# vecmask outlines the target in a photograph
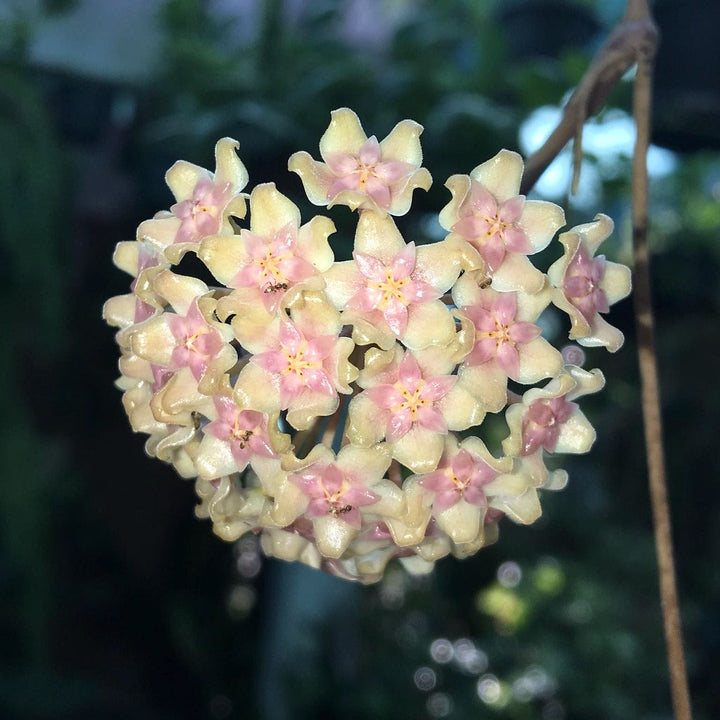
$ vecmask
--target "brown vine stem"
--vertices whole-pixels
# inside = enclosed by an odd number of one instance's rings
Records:
[[[612,32],[594,59],[566,106],[560,122],[542,147],[527,160],[521,193],[526,193],[573,136],[575,140],[573,155],[573,193],[577,187],[582,157],[582,130],[585,120],[600,109],[613,88],[624,74],[636,63],[633,93],[633,111],[637,133],[633,157],[632,188],[634,268],[633,272],[635,309],[649,483],[665,636],[674,716],[675,720],[691,720],[692,715],[684,655],[673,551],[670,515],[665,469],[659,385],[654,339],[647,233],[648,180],[646,159],[649,142],[652,101],[651,80],[658,35],[646,0],[628,0],[625,16]]]
[[[637,134],[632,165],[633,189],[633,240],[634,258],[633,279],[644,424],[650,489],[663,616],[674,713],[676,720],[690,720],[692,716],[685,663],[673,552],[672,536],[664,457],[660,396],[655,348],[649,265],[650,256],[647,235],[647,210],[648,194],[647,153],[649,142],[652,99],[651,89],[655,47],[654,43],[640,45],[633,91],[633,110]],[[646,5],[646,0],[636,4]]]

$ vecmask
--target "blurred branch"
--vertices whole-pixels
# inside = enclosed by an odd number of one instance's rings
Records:
[[[657,45],[657,29],[647,9],[645,0],[629,0],[625,16],[615,27],[595,56],[591,64],[564,108],[561,120],[543,145],[527,159],[520,191],[524,195],[532,188],[549,165],[562,150],[570,139],[575,138],[573,153],[573,171],[572,192],[576,191],[579,179],[582,154],[582,134],[585,121],[602,108],[611,92],[626,72],[636,63],[643,48]]]

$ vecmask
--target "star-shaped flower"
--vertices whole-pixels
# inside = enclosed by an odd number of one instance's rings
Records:
[[[487,507],[488,500],[483,487],[496,478],[499,472],[485,461],[464,449],[460,449],[453,457],[445,455],[434,472],[420,477],[418,481],[421,486],[434,492],[433,508],[438,514],[462,500],[473,505]]]
[[[169,212],[160,212],[155,217],[140,224],[137,233],[138,240],[147,240],[160,248],[171,263],[176,264],[188,250],[196,250],[199,242],[204,237],[220,233],[232,235],[234,231],[230,221],[231,216],[243,218],[246,212],[246,203],[241,191],[248,182],[248,172],[236,153],[238,142],[230,138],[222,138],[215,146],[216,169],[214,173],[184,160],[177,161],[166,173],[166,181],[176,200]]]
[[[441,212],[439,218],[441,225],[451,232],[451,239],[462,239],[475,249],[482,259],[488,278],[492,278],[492,287],[499,291],[521,290],[533,294],[542,288],[544,281],[542,273],[533,266],[526,256],[546,248],[556,231],[564,224],[564,212],[558,205],[544,201],[528,200],[518,194],[523,170],[523,162],[519,154],[502,149],[496,156],[475,168],[469,175],[455,175],[449,178],[446,184],[454,197]]]
[[[388,442],[395,443],[408,432],[414,424],[433,432],[447,434],[447,425],[437,407],[438,401],[446,395],[457,380],[455,376],[447,375],[424,378],[417,362],[411,353],[406,351],[398,367],[398,380],[392,384],[381,384],[368,388],[365,392],[367,397],[378,407],[386,411],[387,418],[385,435]]]
[[[217,300],[202,281],[163,270],[153,277],[153,290],[169,308],[137,326],[131,337],[133,354],[153,365],[171,372],[172,376],[154,396],[152,402],[153,413],[159,421],[174,424],[189,425],[191,413],[203,410],[208,403],[212,404],[208,396],[220,392],[230,393],[230,387],[227,372],[237,361],[237,353],[230,343],[232,339],[232,329],[213,318]]]
[[[168,313],[165,319],[176,342],[171,354],[169,368],[175,370],[186,366],[190,368],[195,379],[199,381],[204,374],[210,360],[219,354],[224,345],[224,340],[217,330],[209,325],[207,321],[200,311],[195,298],[184,316],[173,313]]]
[[[322,517],[328,515],[339,518],[357,530],[361,527],[359,507],[373,504],[379,497],[367,488],[363,479],[343,472],[335,463],[324,465],[317,463],[296,474],[290,475],[290,480],[296,484],[310,499],[306,512],[310,518]]]
[[[200,177],[193,188],[191,198],[174,204],[170,209],[171,213],[181,221],[175,240],[177,244],[197,242],[200,238],[217,233],[220,228],[222,217],[222,213],[230,198],[233,189],[229,182],[221,182],[216,184],[210,176]]]
[[[310,201],[317,205],[345,204],[352,209],[375,209],[395,215],[405,214],[409,210],[413,189],[420,187],[426,190],[431,186],[430,173],[421,166],[422,154],[419,139],[423,127],[410,120],[401,121],[381,143],[375,136],[367,138],[356,114],[346,107],[332,112],[330,125],[320,140],[320,153],[324,162],[315,161],[307,152],[297,152],[289,159],[289,169],[300,176]]]
[[[357,382],[366,389],[350,402],[347,434],[350,441],[361,446],[369,446],[384,439],[391,445],[393,457],[415,472],[428,472],[435,468],[442,452],[444,437],[450,430],[464,429],[480,422],[484,414],[478,402],[467,389],[457,388],[457,376],[451,373],[455,366],[440,349],[414,353],[397,345],[389,351],[369,350],[365,357],[365,366]]]
[[[279,434],[276,416],[269,422],[268,415],[254,410],[239,407],[231,397],[219,395],[213,397],[214,407],[217,416],[203,428],[204,438],[200,446],[196,462],[201,475],[209,479],[243,471],[254,457],[279,458],[275,446],[285,452],[289,447],[289,437]]]
[[[343,311],[343,322],[353,325],[353,338],[357,344],[376,344],[384,349],[390,349],[398,339],[409,348],[418,349],[431,345],[446,345],[453,341],[456,330],[454,320],[448,308],[440,299],[456,280],[461,270],[461,255],[448,242],[416,247],[414,242],[406,243],[391,217],[376,212],[366,211],[361,214],[356,233],[353,260],[334,264],[324,275],[327,296],[336,308]]]
[[[453,289],[453,298],[462,313],[458,316],[473,336],[472,349],[464,359],[458,372],[460,384],[475,395],[489,412],[499,412],[507,403],[507,378],[525,384],[531,384],[558,374],[562,366],[561,354],[540,336],[540,327],[534,323],[550,301],[552,290],[547,283],[541,291],[531,295],[520,291],[499,293],[490,287],[485,287],[483,271],[466,272],[458,281]]]
[[[548,276],[556,289],[553,296],[553,303],[569,315],[571,322],[570,338],[585,346],[602,346],[615,353],[622,345],[624,340],[623,333],[603,319],[599,313],[608,313],[610,306],[628,295],[631,289],[631,274],[629,268],[623,265],[606,261],[604,256],[595,257],[598,246],[612,234],[613,224],[609,217],[598,213],[593,222],[577,226],[559,236],[565,250],[564,255],[548,269]]]
[[[512,474],[513,463],[511,458],[505,457],[498,459],[491,455],[482,441],[477,438],[468,438],[459,445],[453,437],[447,437],[444,451],[436,470],[429,474],[417,476],[417,483],[426,490],[433,493],[433,515],[437,523],[457,545],[472,543],[477,550],[484,542],[484,525],[497,521],[500,514],[508,514],[513,520],[527,524],[533,522],[540,514],[537,494],[524,477]]]
[[[309,287],[308,281],[311,277],[316,281],[311,287],[321,288],[324,284],[319,274],[332,266],[334,257],[326,238],[334,231],[334,224],[326,217],[316,216],[308,223],[300,225],[300,213],[297,207],[271,183],[255,186],[250,196],[250,228],[240,230],[240,236],[215,235],[204,239],[198,250],[198,256],[221,283],[236,290],[220,302],[220,313],[239,315],[244,325],[257,323],[265,326],[276,313],[286,293],[300,283]]]
[[[344,447],[336,454],[319,444],[302,460],[290,457],[286,459],[285,466],[288,471],[287,479],[278,487],[273,515],[287,525],[304,513],[311,519],[318,548],[325,557],[340,558],[361,529],[363,508],[375,504],[381,497],[372,490],[380,482],[390,463],[389,452],[381,444],[368,448],[360,448],[350,445]]]
[[[583,395],[599,391],[604,385],[604,377],[599,370],[587,371],[568,364],[559,376],[542,388],[532,388],[523,395],[522,402],[511,404],[506,413],[506,420],[511,432],[510,436],[503,441],[503,447],[507,455],[515,457],[529,456],[541,449],[555,453],[587,453],[595,440],[595,430],[573,400]]]
[[[348,360],[355,345],[349,337],[341,337],[342,323],[339,313],[324,300],[322,294],[302,293],[297,296],[297,303],[291,306],[290,316],[267,327],[264,335],[259,335],[250,361],[243,369],[234,388],[235,397],[241,405],[269,413],[287,410],[287,421],[298,430],[307,429],[318,417],[330,415],[339,407],[339,394],[349,394],[353,391],[349,384],[357,378],[358,371]]]
[[[255,355],[251,358],[251,362],[279,378],[280,409],[285,410],[306,389],[332,398],[337,394],[332,378],[334,370],[326,364],[339,338],[333,335],[324,335],[307,339],[296,325],[289,321],[280,323],[279,348]]]
[[[399,338],[403,336],[407,327],[409,305],[437,299],[443,294],[423,281],[413,277],[416,263],[416,247],[412,241],[386,265],[381,260],[370,255],[354,252],[354,259],[359,272],[364,278],[365,285],[356,292],[347,303],[347,308],[363,312],[379,311],[395,336]]]

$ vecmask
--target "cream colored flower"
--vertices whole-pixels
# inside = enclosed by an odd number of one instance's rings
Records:
[[[559,236],[565,250],[565,254],[548,269],[548,276],[555,287],[553,303],[569,315],[571,322],[570,338],[585,346],[602,346],[615,353],[622,345],[625,340],[622,332],[608,323],[600,314],[608,312],[611,305],[627,296],[631,289],[631,273],[629,268],[623,265],[606,261],[604,256],[595,257],[595,253],[602,242],[609,237],[613,230],[613,221],[605,215],[598,214],[592,222],[577,226]]]
[[[320,417],[331,415],[339,408],[339,394],[352,394],[351,384],[357,377],[357,368],[349,362],[349,357],[355,346],[351,338],[339,336],[343,327],[339,313],[326,302],[322,294],[299,293],[282,320],[266,327],[266,331],[252,347],[255,352],[239,375],[234,391],[238,404],[268,413],[287,410],[287,421],[297,430],[305,430]]]
[[[233,398],[225,395],[214,395],[213,400],[213,411],[209,418],[210,422],[203,427],[203,438],[198,448],[195,463],[199,474],[204,478],[211,479],[244,471],[249,464],[257,471],[261,471],[268,460],[279,460],[281,455],[290,450],[290,437],[280,432],[278,426],[278,416],[259,412],[253,409],[238,406]]]
[[[169,212],[163,210],[152,219],[144,221],[138,228],[137,240],[150,242],[163,251],[170,262],[176,264],[188,250],[194,251],[203,237],[218,234],[232,235],[234,231],[230,218],[235,217],[242,219],[246,212],[245,198],[240,193],[248,181],[248,172],[235,151],[239,144],[231,138],[222,138],[215,146],[216,169],[214,173],[186,161],[179,160],[166,172],[166,181],[176,200]]]
[[[559,206],[545,201],[529,200],[518,194],[523,170],[523,159],[516,153],[502,149],[496,156],[475,168],[469,175],[455,175],[449,178],[446,185],[453,195],[452,200],[439,214],[440,224],[451,233],[450,238],[464,240],[477,251],[488,277],[492,279],[492,288],[500,292],[520,290],[530,293],[538,292],[544,285],[543,275],[526,257],[544,249],[564,222],[564,212]]]
[[[440,299],[452,286],[461,271],[461,258],[455,247],[446,242],[416,247],[414,243],[407,244],[390,216],[368,211],[361,214],[356,232],[353,260],[336,263],[324,273],[327,296],[336,308],[343,311],[343,322],[353,326],[353,340],[359,344],[375,344],[384,349],[390,349],[398,339],[408,348],[418,349],[432,345],[447,345],[453,341],[455,334],[455,322],[447,306]]]
[[[139,325],[132,335],[132,352],[156,367],[172,372],[172,376],[153,397],[152,406],[156,419],[169,423],[188,424],[192,413],[212,406],[211,394],[231,392],[227,373],[236,363],[238,354],[230,344],[233,335],[230,328],[213,318],[216,301],[203,282],[165,270],[155,277],[154,289],[175,312],[168,310]]]
[[[562,356],[541,335],[540,327],[534,324],[550,301],[552,290],[547,282],[538,293],[530,295],[521,291],[500,293],[489,287],[484,287],[484,273],[479,271],[465,273],[454,286],[452,295],[462,320],[466,321],[473,338],[472,348],[463,360],[458,373],[459,383],[475,396],[488,412],[499,412],[507,403],[507,379],[526,384],[531,384],[558,374],[562,367]]]
[[[279,486],[273,516],[291,522],[302,514],[311,519],[317,547],[323,556],[333,558],[341,557],[362,527],[362,514],[381,498],[373,490],[374,485],[381,481],[390,463],[389,451],[380,445],[365,449],[347,445],[336,455],[331,450],[319,445],[303,460],[287,457],[284,464],[289,473],[286,482]]]
[[[411,120],[401,121],[381,143],[374,136],[367,138],[356,114],[347,107],[332,112],[330,125],[320,140],[320,152],[323,162],[316,161],[306,152],[297,152],[290,158],[288,168],[300,176],[309,199],[316,205],[346,205],[353,209],[374,209],[394,215],[404,215],[409,209],[413,192],[415,188],[429,189],[432,181],[427,169],[421,168],[422,154],[419,139],[423,127]]]
[[[541,449],[553,453],[584,453],[590,450],[596,435],[593,427],[573,400],[584,395],[597,392],[603,388],[605,380],[599,369],[588,371],[568,364],[559,376],[542,388],[529,389],[523,396],[522,402],[511,405],[506,412],[506,420],[511,433],[503,442],[503,449],[508,456],[517,457],[527,456]]]
[[[250,196],[250,228],[241,230],[239,235],[214,235],[203,239],[198,250],[198,256],[207,266],[219,282],[235,290],[220,301],[219,311],[226,316],[235,315],[244,322],[248,314],[258,315],[255,323],[267,324],[278,313],[282,299],[288,291],[299,284],[314,289],[322,289],[324,284],[320,274],[332,266],[334,257],[326,238],[336,229],[328,217],[317,216],[301,227],[299,209],[271,183],[255,186]]]
[[[467,389],[457,387],[457,376],[453,375],[454,362],[441,352],[419,351],[413,353],[397,344],[390,350],[369,349],[365,356],[365,365],[357,384],[366,390],[351,400],[348,412],[347,436],[350,441],[361,446],[369,446],[384,439],[391,446],[393,457],[416,473],[434,470],[443,451],[444,437],[450,430],[462,430],[480,423],[485,414],[477,401]]]
[[[432,513],[439,527],[448,535],[455,545],[472,544],[477,549],[483,545],[486,516],[489,524],[498,520],[498,513],[506,514],[518,523],[530,524],[540,515],[540,507],[535,490],[523,476],[512,473],[513,463],[511,458],[505,457],[498,459],[492,456],[480,439],[471,436],[458,445],[454,438],[447,437],[443,455],[436,470],[428,474],[417,476],[415,481],[425,489],[433,493]]]

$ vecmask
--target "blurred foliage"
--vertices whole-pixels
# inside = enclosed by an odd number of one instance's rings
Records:
[[[394,566],[379,587],[358,588],[307,570],[262,560],[251,537],[227,547],[192,517],[193,488],[142,455],[142,438],[132,437],[112,384],[116,354],[110,331],[99,320],[103,299],[127,291],[127,280],[109,264],[114,243],[133,236],[135,225],[171,201],[160,178],[178,156],[208,166],[217,136],[237,136],[253,183],[272,180],[297,200],[301,182],[286,171],[287,156],[297,148],[315,152],[333,107],[352,106],[368,131],[382,137],[404,116],[424,123],[423,148],[436,182],[401,228],[420,241],[437,236],[434,213],[446,203],[445,176],[469,170],[502,147],[518,148],[518,128],[538,107],[558,106],[623,8],[620,2],[376,0],[386,22],[367,34],[347,20],[349,3],[264,1],[240,20],[222,16],[202,0],[168,0],[158,5],[164,52],[151,83],[133,86],[69,75],[32,65],[29,54],[38,24],[81,3],[61,0],[3,15],[0,72],[0,269],[5,351],[0,355],[0,392],[9,406],[0,439],[3,493],[0,509],[0,715],[11,719],[158,718],[493,718],[512,720],[657,720],[671,718],[646,486],[630,302],[622,303],[612,315],[629,339],[617,356],[588,351],[588,365],[602,367],[609,379],[607,390],[584,405],[600,436],[591,456],[570,463],[571,483],[563,493],[543,496],[544,516],[532,529],[503,525],[499,544],[464,562],[446,560],[427,578],[410,578]],[[687,382],[718,360],[720,158],[687,139],[712,136],[679,122],[676,108],[672,136],[688,154],[653,184],[650,213],[668,457],[689,668],[697,720],[719,717],[714,671],[720,662],[720,624],[718,620],[720,527],[711,521],[718,504],[717,382]],[[620,155],[611,173],[590,151],[585,160],[601,177],[596,206],[616,218],[618,233],[607,254],[628,260],[629,160]],[[615,90],[610,105],[629,108],[629,82]],[[691,54],[715,62],[717,45],[697,45]],[[350,248],[349,223],[339,218],[338,244]],[[567,212],[572,224],[589,218],[577,202]],[[561,253],[551,248],[539,261],[543,268]]]

